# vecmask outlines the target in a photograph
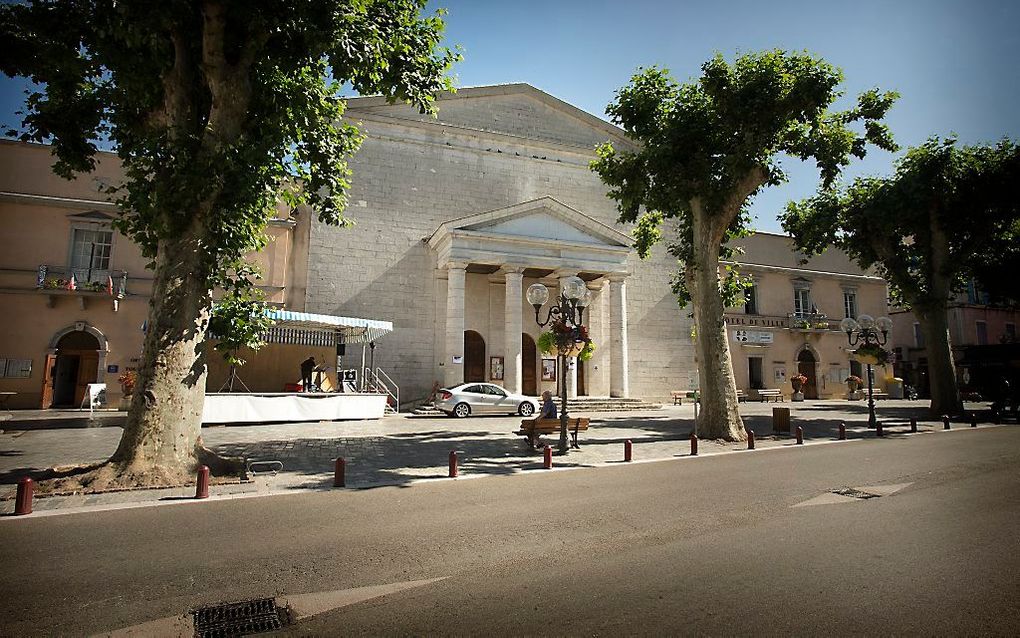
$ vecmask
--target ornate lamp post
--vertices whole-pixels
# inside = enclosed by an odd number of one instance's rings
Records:
[[[583,325],[583,312],[591,300],[591,294],[583,280],[573,275],[562,280],[561,293],[556,303],[550,306],[544,321],[540,317],[540,311],[549,299],[549,289],[541,283],[532,284],[527,291],[527,300],[534,306],[537,324],[542,327],[552,323],[561,373],[560,398],[560,437],[558,448],[559,454],[565,454],[569,451],[567,401],[567,368],[566,364],[568,356],[576,356],[590,340],[586,329]]]
[[[876,429],[877,423],[873,393],[873,363],[880,363],[877,357],[861,350],[878,353],[887,342],[889,332],[892,326],[892,321],[886,317],[880,317],[876,319],[868,315],[860,315],[857,320],[848,317],[840,323],[841,329],[847,334],[848,342],[851,347],[860,345],[857,351],[859,360],[867,364],[868,403],[869,409],[869,428]]]

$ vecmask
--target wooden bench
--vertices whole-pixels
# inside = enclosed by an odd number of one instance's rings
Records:
[[[673,391],[670,393],[673,401],[673,405],[683,405],[683,399],[687,393],[680,391]]]
[[[747,397],[746,393],[742,390],[737,388],[736,392],[738,403],[742,401],[746,401]]]
[[[760,402],[768,402],[770,399],[777,402],[786,400],[779,389],[759,389],[757,391]]]
[[[536,447],[540,435],[558,433],[561,426],[559,418],[551,419],[534,418],[522,420],[520,429],[516,434],[526,437],[530,447]],[[587,431],[590,422],[589,418],[568,418],[568,431],[572,440],[572,447],[578,448],[577,435],[579,431]]]

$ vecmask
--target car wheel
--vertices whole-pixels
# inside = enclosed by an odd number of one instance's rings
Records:
[[[518,412],[521,416],[528,417],[534,414],[535,410],[534,405],[529,402],[522,402],[518,408]]]
[[[458,403],[453,410],[453,415],[459,418],[467,417],[471,412],[470,406],[465,403]]]

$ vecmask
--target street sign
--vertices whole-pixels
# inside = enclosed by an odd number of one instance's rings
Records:
[[[749,330],[739,329],[734,331],[734,341],[739,343],[758,344],[773,344],[773,333],[769,331]]]

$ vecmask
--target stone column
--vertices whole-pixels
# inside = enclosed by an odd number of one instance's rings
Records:
[[[586,364],[586,383],[589,396],[608,396],[610,360],[609,354],[610,348],[608,337],[608,319],[605,311],[607,307],[605,300],[606,296],[605,279],[598,279],[588,284],[588,288],[592,294],[592,301],[585,313],[585,320],[589,329],[589,334],[595,344],[596,348],[592,357]]]
[[[610,292],[610,397],[629,397],[627,316],[626,311],[626,291],[624,275],[613,274],[608,276]]]
[[[509,393],[522,393],[522,339],[523,327],[522,304],[523,267],[517,266],[504,266],[502,270],[505,276],[504,338],[505,339],[504,374],[503,385]]]
[[[577,361],[576,357],[565,357],[567,368],[566,375],[567,398],[573,398],[577,396]],[[569,276],[576,276],[576,273],[567,273],[557,272],[559,284],[559,289],[556,295],[562,295],[564,282]]]
[[[444,366],[444,385],[449,388],[464,382],[464,362],[465,298],[466,264],[458,262],[450,262],[447,266],[448,275],[446,321],[446,342]],[[460,363],[454,364],[454,357],[459,357]]]

